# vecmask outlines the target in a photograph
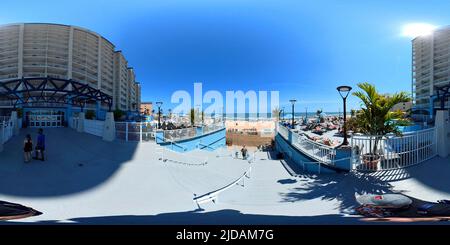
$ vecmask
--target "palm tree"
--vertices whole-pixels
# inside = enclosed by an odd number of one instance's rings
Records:
[[[194,126],[195,123],[196,111],[194,108],[191,108],[190,110],[190,114],[189,112],[191,126]]]
[[[280,116],[281,110],[277,107],[275,107],[272,111],[272,117],[275,117],[278,122],[280,118]]]
[[[359,83],[358,86],[362,91],[355,92],[352,94],[361,100],[361,109],[356,114],[356,123],[359,132],[375,137],[374,145],[369,145],[372,157],[373,156],[377,155],[377,147],[379,142],[386,134],[393,133],[401,137],[401,133],[398,127],[399,126],[409,122],[400,111],[391,111],[392,107],[398,103],[410,101],[407,92],[401,92],[390,95],[381,95],[376,89],[374,85],[364,82],[366,83]],[[370,140],[370,144],[372,144],[372,140]]]

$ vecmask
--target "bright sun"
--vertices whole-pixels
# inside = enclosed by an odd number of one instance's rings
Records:
[[[431,34],[434,29],[436,29],[436,26],[430,24],[424,23],[412,23],[404,26],[402,30],[402,35],[407,37],[414,38],[418,36],[422,36]]]

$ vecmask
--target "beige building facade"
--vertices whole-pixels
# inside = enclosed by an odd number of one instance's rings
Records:
[[[116,51],[113,43],[96,33],[81,27],[58,24],[36,23],[20,23],[0,26],[0,82],[25,77],[51,77],[72,80],[87,84],[113,97],[113,109],[117,108],[126,111],[137,111],[140,103],[140,88],[133,69],[128,67],[128,63],[121,51]]]

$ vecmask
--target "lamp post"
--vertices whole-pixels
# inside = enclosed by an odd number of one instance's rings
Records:
[[[285,108],[283,105],[282,110],[282,121],[284,121],[285,117]]]
[[[307,109],[309,108],[305,107],[305,115],[304,124],[306,125],[308,121],[307,122],[308,118],[308,116],[307,112],[308,114]]]
[[[346,116],[346,99],[352,89],[352,87],[348,86],[338,86],[337,89],[339,93],[343,100],[343,106],[344,106],[343,110],[344,124],[343,126],[344,130],[343,129],[344,136],[344,140],[342,144],[343,145],[348,145],[347,133]]]
[[[161,107],[163,103],[164,102],[156,102],[155,104],[157,105],[158,109],[158,129],[162,128],[161,127]]]
[[[296,101],[296,99],[290,99],[292,100],[288,100],[291,102],[292,106],[292,127],[293,129],[295,125],[293,124],[295,124],[294,117],[295,112],[294,108],[295,110],[294,106]]]

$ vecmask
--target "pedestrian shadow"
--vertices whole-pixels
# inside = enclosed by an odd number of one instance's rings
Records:
[[[40,197],[57,196],[72,194],[88,190],[105,182],[117,172],[123,164],[132,159],[137,147],[138,143],[134,142],[107,142],[96,136],[85,133],[79,133],[69,128],[47,128],[43,130],[46,137],[46,161],[33,160],[29,163],[23,163],[23,141],[27,133],[31,134],[34,142],[37,135],[37,129],[33,128],[21,129],[20,134],[14,137],[4,145],[4,150],[0,155],[0,194],[15,196]]]

